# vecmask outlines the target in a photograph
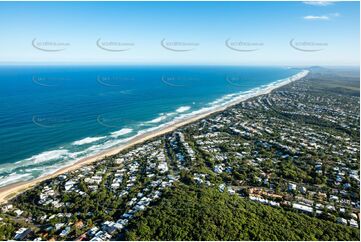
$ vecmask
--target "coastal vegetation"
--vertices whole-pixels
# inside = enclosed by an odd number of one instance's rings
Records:
[[[157,203],[148,210],[138,214],[136,218],[130,224],[125,236],[127,240],[211,240],[286,240],[290,241],[297,240],[359,240],[359,229],[345,228],[340,225],[308,216],[303,214],[263,205],[226,193],[221,193],[216,189],[209,188],[198,186],[191,186],[179,185],[167,191],[164,195],[163,199]]]
[[[354,95],[355,85],[345,81],[345,88],[337,92],[333,85],[341,82],[340,77],[327,75],[321,84],[319,74],[312,72],[310,76],[276,89],[272,93],[249,99],[237,105],[125,150],[115,155],[47,180],[16,197],[1,207],[0,224],[0,238],[23,240],[228,240],[359,240],[359,208],[360,204],[359,181],[359,97]]]

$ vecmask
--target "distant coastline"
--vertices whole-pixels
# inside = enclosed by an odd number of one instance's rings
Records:
[[[214,113],[223,111],[247,99],[270,93],[273,90],[281,87],[290,83],[301,79],[307,76],[309,72],[308,70],[304,70],[288,78],[274,82],[262,88],[257,88],[253,91],[245,94],[241,94],[225,103],[221,106],[217,106],[213,108],[208,108],[191,113],[190,115],[180,119],[175,120],[148,132],[137,135],[130,139],[124,144],[101,152],[97,154],[82,159],[71,165],[66,166],[58,170],[51,174],[45,175],[29,181],[26,181],[10,184],[0,188],[0,203],[6,202],[13,197],[22,192],[34,186],[43,181],[74,170],[81,168],[82,166],[90,164],[105,157],[114,155],[137,144],[143,143],[148,140],[166,133],[171,132],[180,127],[195,122],[208,116]]]

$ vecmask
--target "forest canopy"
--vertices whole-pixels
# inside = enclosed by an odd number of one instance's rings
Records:
[[[139,214],[137,219],[134,219],[125,235],[127,240],[359,240],[359,230],[314,218],[300,213],[285,210],[281,208],[275,208],[253,202],[247,199],[229,195],[221,192],[214,188],[201,188],[190,186],[180,185],[168,191],[164,194],[164,198],[160,202],[143,213]]]

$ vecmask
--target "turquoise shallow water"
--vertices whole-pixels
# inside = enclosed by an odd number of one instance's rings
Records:
[[[205,108],[210,108],[230,100],[236,96],[230,94],[240,94],[291,76],[300,70],[281,67],[234,67],[206,66],[60,66],[1,66],[0,74],[0,186],[23,180],[29,180],[53,171],[82,158],[119,144],[126,142],[129,138]]]

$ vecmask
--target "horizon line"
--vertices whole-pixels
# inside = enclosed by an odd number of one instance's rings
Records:
[[[217,63],[119,63],[111,62],[105,63],[83,62],[56,62],[52,63],[38,62],[0,62],[0,66],[278,66],[294,68],[301,67],[356,67],[360,68],[360,64],[290,64],[256,64],[252,63],[246,64],[239,64]]]

